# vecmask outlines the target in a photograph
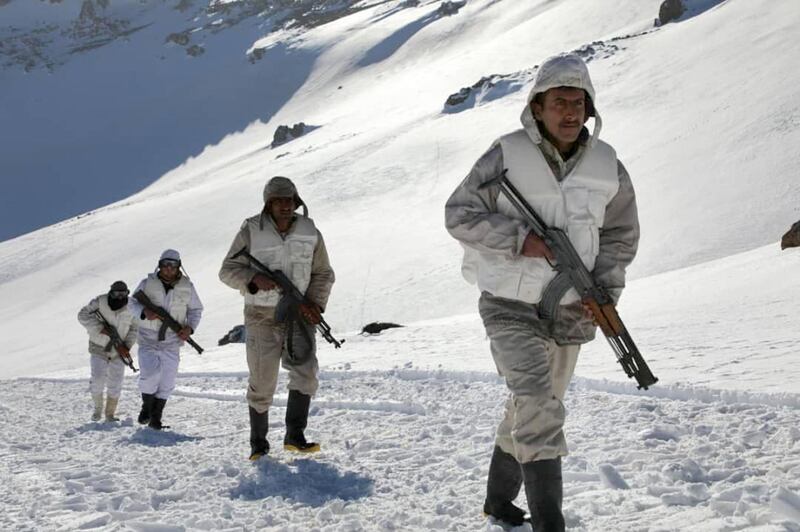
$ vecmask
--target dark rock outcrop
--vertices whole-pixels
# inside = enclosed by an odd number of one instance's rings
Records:
[[[659,25],[663,25],[679,18],[683,15],[686,10],[683,0],[664,0],[660,6],[658,19]]]
[[[781,243],[781,250],[795,247],[800,247],[800,220],[792,225],[790,229],[782,236]]]
[[[236,325],[217,342],[219,346],[225,345],[231,343],[244,343],[246,340],[246,329],[244,325]]]
[[[404,326],[399,324],[388,322],[373,322],[364,326],[361,331],[360,335],[373,335],[378,334],[384,330],[391,328],[403,327]]]
[[[466,5],[466,1],[443,1],[440,5],[436,12],[440,16],[449,16],[457,14],[460,9]]]
[[[306,132],[306,124],[302,122],[295,124],[291,127],[284,125],[280,125],[276,130],[273,138],[272,147],[278,146],[285,143],[300,137]]]
[[[189,44],[190,40],[190,36],[188,30],[182,32],[169,34],[165,40],[167,43],[171,42],[177,44],[181,46],[185,46]]]
[[[201,55],[205,53],[205,49],[202,46],[195,44],[186,48],[186,53],[192,57],[196,57]]]

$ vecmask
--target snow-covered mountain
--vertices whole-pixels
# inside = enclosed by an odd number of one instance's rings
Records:
[[[644,395],[635,395],[602,339],[584,349],[573,394],[573,456],[568,460],[566,513],[571,528],[587,530],[800,530],[800,438],[795,427],[800,397],[795,304],[800,297],[797,250],[779,251],[779,235],[800,218],[800,113],[796,2],[695,1],[678,21],[655,27],[660,0],[523,0],[307,2],[91,1],[101,28],[95,37],[65,33],[85,11],[86,2],[13,0],[0,6],[0,158],[2,231],[8,236],[87,210],[91,211],[0,243],[0,376],[6,379],[0,398],[0,421],[21,429],[0,439],[0,465],[17,475],[0,499],[22,508],[4,519],[12,528],[33,515],[31,528],[53,527],[49,515],[67,515],[66,528],[349,530],[474,530],[488,525],[475,518],[502,396],[476,311],[477,292],[460,278],[460,248],[443,229],[443,202],[495,137],[519,126],[518,118],[536,66],[550,54],[575,49],[588,60],[605,126],[601,136],[616,148],[636,186],[643,238],[619,310],[660,382]],[[243,218],[260,210],[262,185],[272,174],[292,177],[326,239],[338,279],[325,317],[348,341],[340,351],[321,347],[320,360],[326,371],[314,428],[332,444],[328,462],[250,471],[237,461],[246,442],[241,400],[245,364],[241,346],[211,347],[241,316],[241,297],[217,281],[218,266]],[[196,339],[209,350],[201,357],[185,354],[173,418],[182,431],[164,440],[152,440],[124,422],[117,435],[84,425],[85,334],[74,318],[79,307],[118,278],[133,284],[154,268],[159,252],[168,246],[178,249],[207,309]],[[69,454],[75,442],[106,456],[109,437],[131,449],[137,464],[153,450],[191,447],[198,459],[179,462],[169,474],[147,466],[134,475],[120,472],[109,458],[96,471],[89,457]],[[336,497],[302,495],[295,468],[308,468]],[[35,492],[25,475],[45,477],[60,499],[29,508]],[[355,335],[364,322],[396,321],[408,326],[370,339]],[[36,396],[64,415],[49,427],[44,414],[25,420]],[[305,135],[273,146],[276,128],[304,122]],[[45,459],[37,450],[38,426],[64,452]],[[128,379],[122,408],[135,409],[135,382]],[[433,457],[452,452],[452,439],[467,443],[444,462]],[[277,474],[292,490],[284,493],[271,479]],[[459,412],[449,396],[472,406]],[[233,433],[224,424],[240,417]],[[420,444],[433,450],[418,458]]]

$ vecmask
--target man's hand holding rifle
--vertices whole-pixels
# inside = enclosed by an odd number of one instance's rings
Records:
[[[616,310],[613,300],[605,289],[597,285],[564,231],[554,227],[548,227],[531,206],[522,196],[506,176],[505,171],[497,177],[483,184],[481,188],[496,186],[520,214],[530,227],[531,231],[523,242],[522,255],[530,257],[543,257],[559,272],[544,292],[540,306],[540,314],[544,317],[553,317],[558,310],[558,305],[567,290],[574,288],[580,296],[584,306],[594,323],[600,327],[628,377],[636,379],[639,389],[646,389],[659,380],[652,373],[627,330]]]
[[[115,327],[109,323],[99,310],[95,310],[94,313],[102,324],[103,326],[101,333],[109,336],[110,340],[108,344],[104,348],[104,352],[110,352],[113,346],[123,363],[130,368],[133,372],[137,372],[138,370],[134,365],[129,349],[123,341]]]
[[[319,305],[305,297],[284,273],[279,270],[272,270],[250,254],[246,247],[233,254],[230,258],[235,259],[241,256],[245,257],[250,263],[252,267],[258,271],[251,281],[261,290],[279,289],[285,297],[290,298],[297,306],[300,314],[307,321],[315,326],[325,340],[334,345],[335,348],[340,348],[344,340],[339,341],[332,335],[330,325],[323,319]]]

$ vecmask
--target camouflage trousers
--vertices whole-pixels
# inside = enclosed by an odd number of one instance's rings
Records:
[[[504,416],[497,429],[496,445],[513,456],[521,463],[550,459],[567,455],[567,445],[563,430],[566,414],[563,402],[566,390],[574,372],[580,345],[558,345],[552,338],[545,338],[536,334],[542,328],[531,322],[538,321],[535,306],[519,302],[507,304],[505,300],[483,295],[480,300],[479,308],[490,342],[490,349],[499,374],[505,379],[509,392],[505,407]]]
[[[275,309],[270,307],[245,306],[244,314],[246,331],[246,348],[249,377],[246,397],[250,406],[260,413],[266,412],[272,404],[281,364],[288,372],[289,379],[288,388],[312,396],[316,393],[319,384],[317,375],[319,368],[315,350],[304,363],[298,365],[288,364],[285,344],[286,326],[274,322]]]

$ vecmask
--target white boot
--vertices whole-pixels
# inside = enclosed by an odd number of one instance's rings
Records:
[[[105,411],[105,417],[106,421],[111,422],[119,421],[119,418],[115,417],[115,413],[118,403],[119,398],[107,397]]]
[[[93,394],[92,396],[94,403],[94,410],[92,416],[92,421],[98,421],[101,419],[103,411],[103,394]]]

